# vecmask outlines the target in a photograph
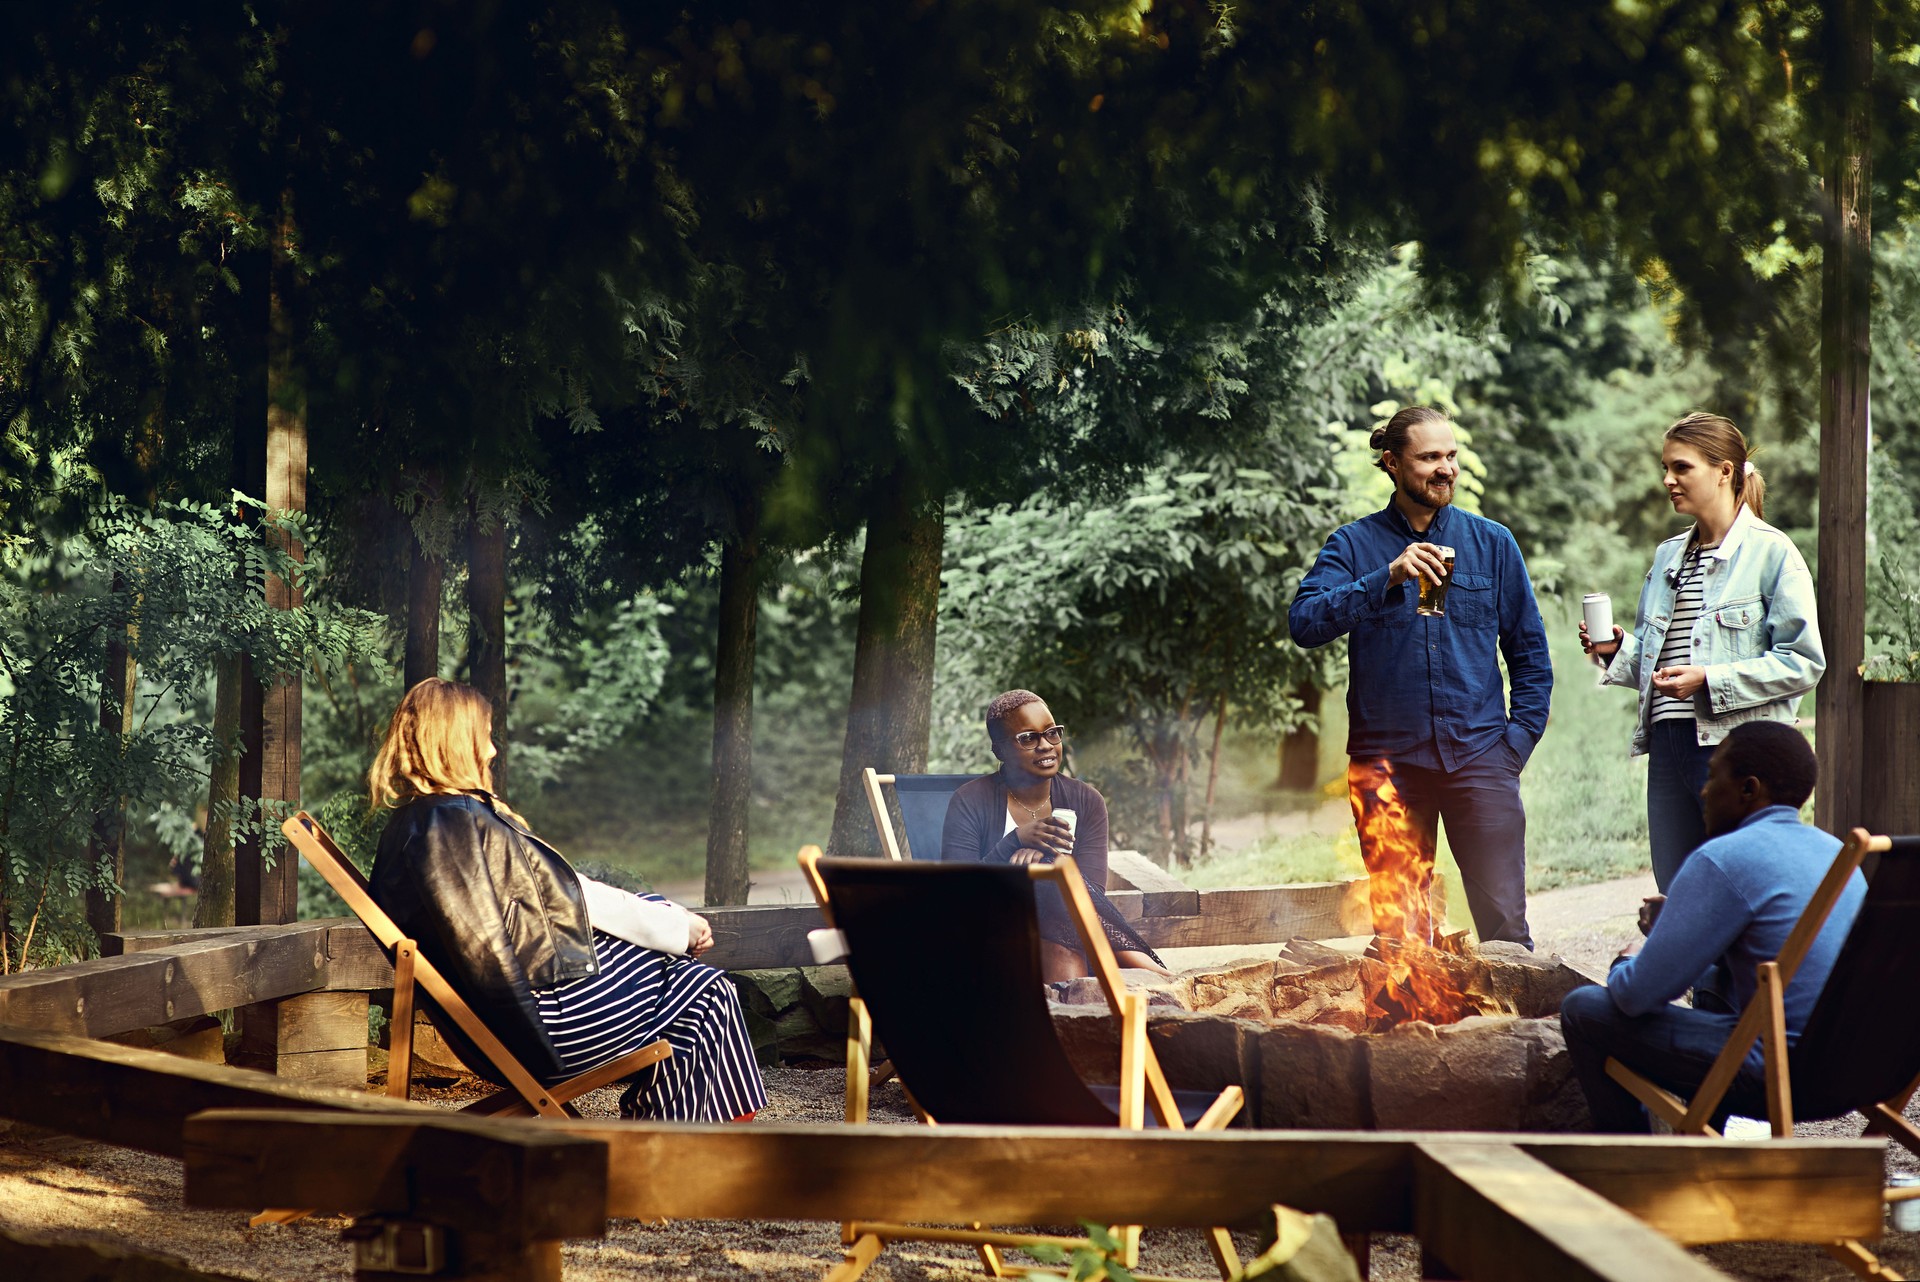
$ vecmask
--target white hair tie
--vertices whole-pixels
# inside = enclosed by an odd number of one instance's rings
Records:
[[[1743,474],[1746,476],[1752,476],[1755,471],[1755,465],[1749,460],[1744,463],[1744,469]]]

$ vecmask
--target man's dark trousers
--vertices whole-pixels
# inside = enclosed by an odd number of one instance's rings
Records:
[[[1643,1015],[1629,1016],[1618,1009],[1605,986],[1592,985],[1572,990],[1562,1002],[1561,1021],[1570,1060],[1588,1102],[1595,1132],[1643,1134],[1651,1129],[1645,1109],[1634,1096],[1605,1072],[1605,1063],[1610,1056],[1665,1089],[1687,1098],[1701,1084],[1738,1022],[1738,1015],[1667,1005]],[[1764,1061],[1757,1041],[1711,1123],[1719,1128],[1729,1114],[1765,1116]]]
[[[1482,941],[1503,940],[1533,947],[1526,916],[1525,869],[1526,818],[1519,791],[1519,776],[1524,763],[1505,737],[1478,756],[1449,771],[1392,763],[1394,786],[1427,833],[1433,833],[1435,817],[1444,824],[1450,847],[1459,868],[1475,930]],[[1363,839],[1363,859],[1372,867]]]

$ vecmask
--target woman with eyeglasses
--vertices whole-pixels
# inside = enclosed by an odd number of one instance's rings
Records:
[[[1786,534],[1762,520],[1765,485],[1739,429],[1723,416],[1693,412],[1667,428],[1662,454],[1662,482],[1673,509],[1694,525],[1660,544],[1643,586],[1632,635],[1616,625],[1610,638],[1594,639],[1580,623],[1582,646],[1604,669],[1603,684],[1632,686],[1639,693],[1639,716],[1629,754],[1650,756],[1647,801],[1653,872],[1663,895],[1685,859],[1706,837],[1701,791],[1714,748],[1738,724],[1759,719],[1794,723],[1802,697],[1816,685],[1826,666],[1815,610],[1814,585],[1803,558]]]
[[[1024,865],[1072,855],[1120,966],[1171,974],[1104,895],[1108,857],[1106,801],[1093,786],[1062,774],[1064,727],[1055,722],[1046,704],[1031,691],[1013,689],[990,702],[985,719],[991,748],[1001,768],[961,786],[951,798],[943,831],[942,860]],[[1044,884],[1036,887],[1044,977],[1050,982],[1090,974],[1077,929],[1056,886]],[[1059,812],[1072,812],[1071,825]]]

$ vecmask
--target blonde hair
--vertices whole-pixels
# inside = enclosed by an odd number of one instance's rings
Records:
[[[1701,454],[1713,468],[1718,468],[1723,462],[1732,464],[1731,483],[1737,506],[1743,502],[1757,519],[1762,519],[1766,487],[1764,478],[1750,460],[1750,448],[1743,434],[1732,421],[1723,416],[1705,412],[1693,412],[1678,420],[1665,431],[1664,439],[1689,446]]]
[[[407,691],[393,713],[388,730],[367,776],[371,808],[395,807],[423,794],[493,793],[489,760],[492,708],[486,696],[472,687],[435,677],[422,680]]]

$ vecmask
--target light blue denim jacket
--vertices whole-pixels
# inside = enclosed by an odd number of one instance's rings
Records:
[[[1754,720],[1795,721],[1800,698],[1817,684],[1826,666],[1816,615],[1814,585],[1802,555],[1784,533],[1758,518],[1743,504],[1719,547],[1705,554],[1702,613],[1692,629],[1692,662],[1706,669],[1706,683],[1693,699],[1700,745],[1718,744],[1735,725]],[[1651,684],[1677,595],[1668,574],[1678,569],[1692,534],[1691,529],[1660,544],[1641,592],[1635,626],[1604,673],[1603,684],[1634,686],[1639,692],[1639,716],[1629,755],[1647,753],[1653,692]]]

